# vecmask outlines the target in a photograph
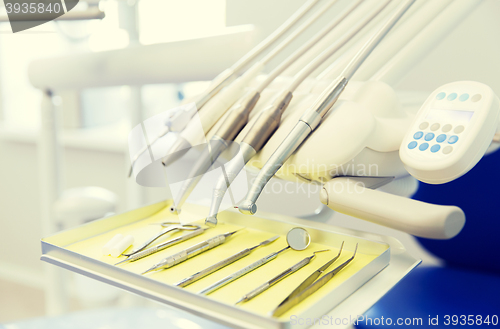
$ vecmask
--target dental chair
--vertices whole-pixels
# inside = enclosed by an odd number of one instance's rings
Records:
[[[414,270],[366,313],[365,318],[375,319],[383,317],[392,319],[393,325],[376,325],[371,321],[358,322],[357,328],[378,328],[393,327],[397,318],[422,318],[423,323],[422,327],[447,328],[467,322],[467,327],[480,326],[477,320],[481,315],[483,323],[486,317],[498,324],[500,314],[500,257],[498,251],[498,232],[500,232],[500,218],[491,214],[491,209],[498,203],[498,193],[497,188],[500,184],[500,174],[497,167],[500,162],[500,152],[495,152],[483,158],[468,174],[447,184],[433,185],[422,183],[413,198],[422,201],[445,205],[454,204],[462,208],[466,215],[467,221],[461,233],[451,240],[441,240],[419,239],[421,245],[443,261],[443,267],[430,267],[422,266]],[[438,315],[438,323],[434,319],[433,326],[429,325],[429,317],[435,319]]]

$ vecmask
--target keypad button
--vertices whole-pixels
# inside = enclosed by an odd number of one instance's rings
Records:
[[[420,129],[425,130],[429,125],[429,123],[427,122],[422,122],[419,127]]]
[[[441,92],[437,94],[436,97],[437,100],[441,100],[445,98],[446,94],[447,93]]]
[[[459,139],[458,136],[454,135],[450,137],[448,141],[449,144],[455,144],[458,140]]]
[[[446,133],[447,132],[451,131],[452,127],[452,125],[448,124],[447,124],[443,126],[442,131]]]
[[[442,134],[440,135],[436,138],[436,140],[439,144],[440,143],[444,142],[446,140],[447,136],[444,134]]]
[[[463,94],[459,97],[459,99],[462,103],[463,102],[467,101],[469,98],[469,94],[465,93]]]
[[[409,149],[413,149],[417,146],[417,142],[413,141],[409,143],[408,146]]]
[[[472,102],[477,102],[481,100],[482,99],[482,95],[480,94],[475,94],[471,99]]]
[[[423,143],[419,146],[419,150],[421,151],[425,151],[429,146],[429,144],[427,143]]]
[[[443,148],[443,152],[444,154],[448,154],[452,152],[453,148],[454,147],[448,146],[447,146]]]
[[[434,137],[435,136],[434,133],[428,133],[426,134],[424,139],[427,141],[431,141]]]
[[[462,125],[458,126],[454,129],[454,131],[455,133],[459,134],[465,130],[465,127]]]
[[[431,149],[430,149],[432,153],[435,153],[439,151],[441,147],[440,145],[436,144],[432,146]]]
[[[435,124],[432,124],[430,129],[432,130],[430,131],[435,131],[439,129],[440,128],[440,124],[438,123],[433,123]]]
[[[452,101],[456,99],[458,95],[456,94],[458,93],[452,93],[448,95],[447,99],[448,101]]]
[[[423,134],[423,132],[419,131],[420,132],[416,132],[413,136],[413,138],[417,140],[421,138],[422,138]]]

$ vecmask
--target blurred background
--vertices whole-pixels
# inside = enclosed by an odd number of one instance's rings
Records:
[[[129,130],[147,118],[179,105],[182,100],[193,96],[205,88],[209,80],[229,66],[277,27],[303,4],[303,0],[90,0],[80,2],[74,10],[89,16],[83,20],[50,22],[20,33],[12,34],[4,6],[0,4],[0,83],[0,323],[12,323],[25,319],[65,313],[71,311],[117,305],[149,306],[147,301],[116,289],[69,273],[60,273],[65,279],[65,286],[59,288],[66,293],[67,302],[62,309],[48,307],[48,296],[54,289],[46,280],[47,266],[40,261],[40,239],[50,231],[73,227],[93,218],[75,216],[61,209],[54,227],[47,227],[43,218],[45,177],[39,162],[41,155],[39,145],[41,118],[42,91],[34,87],[28,74],[32,64],[49,65],[56,79],[68,79],[69,87],[55,91],[54,101],[58,114],[62,152],[59,184],[64,191],[101,195],[108,203],[107,213],[118,213],[170,198],[170,190],[163,188],[143,188],[127,177],[130,161],[127,143]],[[414,68],[398,86],[398,90],[422,92],[424,96],[444,83],[460,80],[475,80],[489,85],[500,95],[500,45],[498,41],[500,0],[484,0],[480,6]],[[93,56],[106,56],[126,60],[119,52],[127,49],[154,53],[189,49],[184,65],[198,69],[197,74],[156,77],[149,82],[131,77],[126,79],[112,78],[88,87],[69,71],[57,69],[59,63],[77,63]],[[291,215],[302,215],[313,212],[320,204],[317,195],[296,194],[285,198],[265,193],[259,209]],[[417,257],[424,259],[424,265],[437,265],[439,260],[428,254],[408,235],[344,216],[333,216],[332,223],[397,237]],[[273,60],[268,69],[274,66],[324,24],[323,18],[301,37],[291,44],[284,53]],[[112,72],[113,62],[103,61],[102,70]],[[176,69],[166,60],[158,70]],[[341,0],[332,13],[346,4],[348,0]]]

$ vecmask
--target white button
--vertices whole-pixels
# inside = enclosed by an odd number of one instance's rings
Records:
[[[475,95],[471,98],[472,103],[473,102],[479,102],[477,101],[481,100],[482,96],[481,94],[477,94]]]
[[[438,123],[436,123],[432,125],[430,129],[433,131],[435,131],[439,129],[440,128],[440,124]]]
[[[442,131],[446,133],[447,132],[451,131],[452,127],[450,124],[447,124],[443,126]]]
[[[422,122],[419,127],[421,130],[422,130],[426,129],[429,125],[429,123],[427,122]]]
[[[454,132],[458,134],[464,131],[465,127],[462,125],[458,126],[454,129]]]
[[[448,146],[447,146],[443,149],[443,153],[446,154],[448,154],[452,152],[453,148],[454,147]]]

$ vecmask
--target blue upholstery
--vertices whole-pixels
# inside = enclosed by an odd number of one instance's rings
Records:
[[[394,319],[401,318],[423,318],[423,327],[442,328],[456,327],[444,323],[445,315],[473,315],[490,316],[495,315],[500,317],[500,255],[499,251],[500,225],[499,210],[497,206],[500,202],[500,151],[485,157],[466,175],[450,183],[439,185],[421,184],[414,198],[422,201],[444,205],[456,205],[463,209],[466,215],[466,225],[458,236],[450,240],[418,239],[422,246],[445,262],[445,267],[441,268],[419,267],[412,272],[364,315],[373,319],[382,317]],[[359,322],[356,328],[382,328],[395,326],[383,326]],[[428,316],[439,316],[439,326],[428,326]]]

